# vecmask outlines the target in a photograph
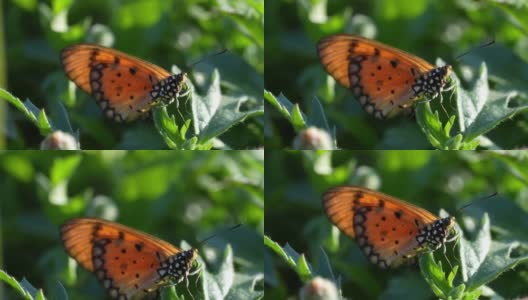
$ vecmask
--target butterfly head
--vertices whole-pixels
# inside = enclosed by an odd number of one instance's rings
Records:
[[[174,74],[159,82],[154,86],[151,92],[151,96],[155,99],[159,99],[163,105],[168,105],[172,103],[176,98],[180,97],[186,85],[187,73],[183,72],[178,74]]]
[[[451,231],[455,224],[455,218],[452,216],[450,216],[445,218],[439,219],[421,229],[419,233],[416,237],[417,242],[422,246],[434,251],[438,249],[445,244],[448,237]]]

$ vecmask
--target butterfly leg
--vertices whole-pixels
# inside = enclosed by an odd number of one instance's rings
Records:
[[[451,242],[455,241],[458,237],[458,235],[454,235],[454,236],[446,240],[446,242]]]
[[[185,98],[184,106],[187,107],[187,104],[190,99],[191,101],[191,97],[192,93],[191,88],[189,88],[181,95],[182,99],[184,96]]]
[[[194,298],[192,294],[189,289],[189,282],[188,277],[190,275],[188,275],[186,276],[185,277],[186,289],[189,295],[191,296],[192,300],[194,300]]]
[[[189,276],[193,276],[197,274],[198,274],[198,275],[195,282],[195,285],[198,289],[198,282],[201,277],[203,273],[201,273],[202,269],[201,264],[196,270],[190,273],[189,272]]]
[[[443,96],[441,91],[440,94],[440,105],[442,108],[442,109],[446,115],[447,119],[449,119],[449,115],[443,104]]]
[[[446,91],[451,90],[453,91],[451,92],[449,97],[449,101],[454,111],[456,109],[453,106],[453,99],[454,95],[456,92],[456,84],[453,83],[451,86],[446,89]]]
[[[159,296],[161,296],[160,295],[159,291],[163,288],[168,288],[172,286],[176,286],[181,280],[185,280],[186,285],[186,289],[188,293],[191,297],[194,300],[194,298],[192,294],[189,289],[189,284],[188,277],[186,276],[183,278],[179,278],[181,279],[176,282],[168,283],[160,285],[157,291]],[[157,297],[156,299],[158,299]]]
[[[446,248],[447,250],[446,244],[451,242],[455,241],[452,251],[454,253],[455,253],[455,249],[457,245],[460,240],[459,238],[460,236],[460,231],[459,231],[455,229],[455,234],[446,240],[443,244],[443,251],[444,255],[452,270],[452,267],[449,261],[446,256]],[[458,262],[458,260],[455,255],[455,258]]]
[[[450,80],[451,84],[447,87],[444,89],[442,90],[444,91],[448,91],[454,89],[456,86],[456,84],[454,80]]]
[[[456,253],[455,251],[456,247],[460,241],[460,234],[457,230],[457,232],[454,236],[447,240],[446,241],[446,242],[455,241],[455,243],[453,245],[452,252],[455,253]],[[456,255],[454,256],[455,260],[460,263],[460,259],[459,261]]]
[[[429,102],[433,100],[438,96],[434,95],[430,98],[427,98],[415,101],[415,103],[420,104],[424,104]],[[440,98],[440,105],[442,108],[442,109],[446,115],[449,120],[449,115],[447,111],[443,105],[443,96],[441,92],[437,94]]]
[[[186,97],[185,98],[185,100],[184,105],[186,109],[186,113],[190,114],[189,110],[187,108],[187,103],[191,97],[190,98],[191,93],[191,89],[189,88],[187,88],[183,93],[178,95],[175,100],[176,104],[176,109],[178,112],[182,120],[185,122],[185,119],[179,109],[179,103],[178,99]]]
[[[446,252],[447,246],[446,248],[445,243],[442,247],[443,251],[442,250],[443,254],[443,255],[448,264],[449,264],[451,270],[452,268],[453,270],[453,267],[450,262],[448,258],[447,257]]]
[[[190,272],[188,276],[193,276],[201,272],[202,270],[202,268],[200,267],[195,270],[191,272]]]
[[[190,88],[186,89],[183,93],[178,95],[178,98],[182,98],[187,96],[190,95],[190,89],[188,89]]]
[[[449,102],[452,103],[452,99],[456,90],[456,84],[454,80],[449,79],[450,85],[440,91],[440,96],[441,98],[440,103],[443,103],[443,98],[442,93],[453,90],[452,91],[449,97]],[[452,110],[454,111],[457,109],[451,105]],[[444,110],[445,112],[445,109]]]

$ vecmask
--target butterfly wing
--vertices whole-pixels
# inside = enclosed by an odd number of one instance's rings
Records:
[[[135,295],[141,295],[152,292],[159,283],[160,276],[159,271],[162,264],[170,257],[181,252],[179,248],[155,237],[119,224],[99,219],[89,218],[76,218],[68,221],[61,226],[61,238],[68,253],[80,264],[89,271],[93,272],[111,296],[120,299],[130,299]]]
[[[394,114],[410,105],[412,101],[423,93],[424,79],[435,67],[418,57],[403,51],[366,38],[350,35],[335,35],[322,39],[318,44],[318,53],[322,64],[328,73],[332,76],[343,86],[351,90],[367,112],[381,118]],[[438,82],[442,86],[446,83]]]
[[[78,44],[63,49],[61,53],[61,61],[68,77],[81,89],[95,98],[107,117],[117,121],[132,121],[146,112],[155,104],[155,100],[151,93],[155,85],[170,76],[169,72],[158,66],[116,50],[97,45],[85,44]]]
[[[383,268],[400,265],[416,255],[423,248],[425,241],[421,243],[416,239],[426,227],[434,223],[440,218],[423,209],[385,194],[361,187],[345,186],[331,189],[323,195],[323,207],[330,221],[349,237],[354,238],[370,262],[378,265]]]

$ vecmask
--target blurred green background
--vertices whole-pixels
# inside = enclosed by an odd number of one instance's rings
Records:
[[[0,85],[23,101],[29,99],[39,108],[44,108],[55,126],[69,128],[62,116],[64,113],[58,103],[65,106],[74,132],[79,129],[82,149],[165,149],[166,145],[155,129],[152,121],[139,121],[128,124],[117,124],[105,118],[93,98],[80,91],[73,92],[74,85],[70,83],[63,71],[59,58],[59,51],[67,45],[84,42],[95,43],[114,48],[158,65],[169,71],[181,70],[189,72],[197,93],[204,95],[209,86],[212,68],[219,70],[223,97],[242,99],[241,112],[262,107],[264,38],[263,33],[263,0],[228,1],[175,0],[91,1],[59,0],[38,1],[34,0],[7,0],[4,9],[5,42],[0,41],[0,54],[5,51],[8,69],[0,70],[0,74],[7,72],[6,86]],[[42,139],[37,130],[12,105],[1,104],[8,113],[3,137],[9,149],[36,148]],[[235,126],[222,136],[221,140],[233,149],[254,148],[263,145],[263,116],[257,116]],[[190,112],[190,103],[180,103],[179,110],[188,119]],[[170,108],[180,125],[183,121],[172,104]],[[229,49],[224,55],[211,56],[224,49]],[[194,65],[193,63],[205,58],[204,62]]]
[[[416,266],[402,267],[394,269],[382,270],[368,263],[355,241],[341,235],[337,238],[328,219],[322,210],[321,195],[331,187],[348,184],[368,187],[396,197],[424,208],[436,215],[442,209],[455,216],[466,237],[473,238],[484,212],[489,213],[493,240],[506,243],[516,241],[521,245],[511,255],[516,257],[526,255],[528,247],[528,184],[528,153],[524,151],[492,152],[464,151],[449,152],[432,151],[266,151],[265,158],[266,177],[265,235],[283,246],[287,243],[297,252],[305,255],[313,270],[324,268],[324,257],[320,256],[321,246],[326,252],[336,278],[340,278],[344,298],[353,299],[436,299]],[[302,283],[297,274],[280,258],[265,248],[265,294],[267,299],[292,299],[297,296]],[[487,286],[491,289],[482,295],[495,291],[497,299],[513,299],[528,294],[528,264],[518,264],[514,271],[507,271]],[[460,212],[456,209],[473,200],[478,200]],[[499,193],[494,198],[481,199],[494,193]],[[451,263],[458,264],[454,258]]]
[[[263,151],[202,152],[180,151],[176,153],[168,151],[94,151],[78,153],[25,151],[0,154],[0,190],[2,194],[0,202],[0,255],[0,268],[18,280],[25,278],[35,287],[43,289],[47,299],[58,299],[56,287],[59,281],[63,284],[70,299],[104,299],[105,291],[92,274],[84,270],[79,271],[68,257],[59,238],[59,225],[69,218],[85,216],[95,216],[113,220],[139,230],[149,233],[180,247],[183,240],[191,246],[212,234],[221,233],[199,247],[200,255],[207,263],[206,270],[214,272],[223,256],[226,245],[230,244],[233,250],[235,274],[230,296],[239,299],[257,299],[262,296],[263,260],[262,234],[264,229],[264,204]],[[0,292],[0,299],[18,299],[11,288],[4,286],[4,293]],[[243,223],[242,227],[231,232],[218,232],[237,223]],[[190,277],[190,287],[196,298],[196,277]],[[183,283],[177,287],[179,293],[189,298]]]
[[[316,51],[316,43],[325,36],[340,33],[356,34],[372,38],[416,55],[435,65],[437,57],[454,66],[454,70],[466,88],[477,75],[482,61],[487,64],[491,89],[505,91],[517,90],[519,94],[517,101],[525,103],[528,96],[528,20],[528,5],[526,1],[485,1],[453,0],[441,1],[419,0],[412,1],[398,0],[354,1],[348,0],[284,0],[267,2],[265,8],[266,20],[274,20],[265,24],[265,88],[276,95],[282,93],[292,102],[299,103],[303,112],[312,117],[317,106],[312,103],[316,96],[323,106],[331,128],[336,127],[338,147],[346,149],[431,149],[430,145],[414,120],[403,116],[381,121],[365,113],[350,91],[338,85],[328,76],[319,62]],[[528,130],[527,114],[523,113],[496,128],[486,136],[499,148],[510,149],[526,145]],[[266,145],[272,148],[291,147],[294,136],[293,128],[274,108],[266,104]],[[470,48],[481,45],[493,38],[497,41],[495,45],[473,51],[457,61],[455,57]],[[455,104],[444,97],[444,106],[448,111],[453,111]],[[431,102],[437,110],[439,101],[435,100]],[[445,113],[440,109],[441,117],[445,118]]]

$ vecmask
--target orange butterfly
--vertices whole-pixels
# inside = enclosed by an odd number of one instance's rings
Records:
[[[423,209],[388,195],[362,187],[350,186],[343,186],[328,190],[323,196],[323,207],[330,221],[349,237],[355,238],[357,243],[370,262],[384,269],[388,267],[395,267],[412,261],[417,254],[424,251],[434,251],[446,243],[449,234],[455,223],[454,217],[440,218]]]
[[[169,281],[180,282],[188,277],[192,264],[198,253],[197,249],[184,251],[162,240],[150,235],[113,222],[94,218],[75,218],[64,223],[60,229],[60,235],[67,253],[87,270],[95,274],[110,296],[115,299],[126,300],[138,296],[149,296],[158,293],[158,288]]]
[[[444,89],[447,78],[450,74],[452,67],[448,65],[436,68],[432,65],[418,57],[403,51],[363,37],[341,34],[323,38],[318,44],[318,53],[321,63],[329,74],[343,86],[351,90],[354,96],[359,100],[365,111],[379,119],[394,115],[401,110],[411,108],[414,100],[422,96],[433,98],[440,94]]]
[[[143,116],[154,106],[159,104],[168,105],[178,98],[186,95],[188,91],[183,92],[187,76],[186,72],[174,75],[158,66],[116,50],[97,45],[85,44],[79,44],[63,48],[60,58],[67,76],[81,89],[95,98],[106,116],[118,122],[131,121]]]

